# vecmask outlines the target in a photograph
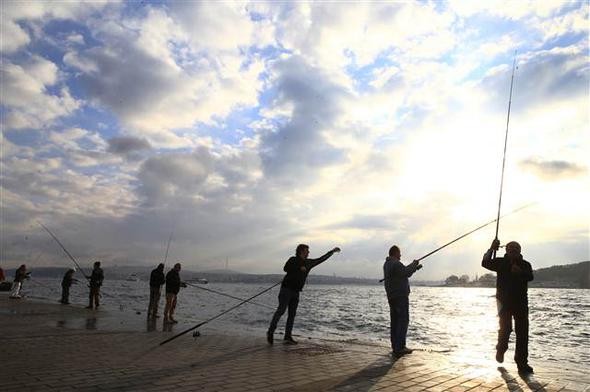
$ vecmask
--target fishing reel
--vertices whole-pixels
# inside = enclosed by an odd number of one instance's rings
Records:
[[[195,339],[201,335],[199,331],[197,330],[195,330],[192,335]]]

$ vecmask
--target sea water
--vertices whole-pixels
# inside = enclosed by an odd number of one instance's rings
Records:
[[[494,288],[412,287],[410,298],[410,323],[408,333],[408,346],[417,349],[440,352],[463,361],[493,360],[498,326]],[[310,338],[325,339],[389,346],[389,309],[383,286],[374,285],[316,285],[308,284],[301,294],[293,333],[300,339]],[[564,371],[571,375],[582,374],[590,367],[590,290],[531,288],[529,292],[529,312],[530,326],[529,361],[534,366],[541,363]],[[263,337],[276,307],[279,286],[252,300],[257,304],[247,303],[211,322],[216,328],[230,332]],[[180,290],[175,317],[185,324],[196,324],[211,318],[241,301],[189,286]],[[124,317],[126,313],[145,313],[149,297],[149,285],[144,281],[135,282],[106,280],[102,290],[102,307]],[[210,283],[198,286],[242,298],[248,298],[268,288],[271,284]],[[25,282],[25,292],[34,297],[57,301],[60,297],[60,280],[39,278]],[[85,284],[72,286],[70,302],[87,305],[89,291]],[[511,362],[514,348],[514,332],[505,361]],[[280,334],[287,317],[286,312],[279,324],[276,338],[281,339]],[[164,302],[163,297],[159,307],[162,314]]]

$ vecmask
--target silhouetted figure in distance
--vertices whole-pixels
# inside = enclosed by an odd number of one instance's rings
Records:
[[[96,261],[93,266],[93,270],[91,276],[89,280],[90,293],[89,294],[89,305],[86,307],[89,309],[98,308],[99,306],[100,288],[103,284],[104,276],[100,261]]]
[[[161,294],[161,287],[166,281],[164,273],[164,264],[160,263],[151,273],[150,278],[150,297],[147,314],[148,319],[151,318],[159,318],[158,311],[159,302]]]
[[[60,303],[65,304],[69,304],[69,291],[72,284],[78,282],[77,279],[73,278],[73,275],[75,271],[74,269],[68,269],[66,273],[65,273],[61,283],[62,289],[62,297],[60,301]]]

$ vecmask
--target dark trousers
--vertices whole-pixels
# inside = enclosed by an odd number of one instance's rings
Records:
[[[150,317],[157,315],[160,297],[161,295],[161,287],[159,286],[157,287],[150,287],[150,297],[147,314],[149,318]]]
[[[89,307],[94,307],[98,308],[99,306],[100,286],[90,286],[89,301]]]
[[[62,286],[62,297],[60,302],[63,304],[68,304],[69,302],[69,293],[70,287],[66,286]]]
[[[506,353],[508,346],[509,338],[512,331],[512,319],[514,319],[514,326],[516,337],[516,345],[514,358],[517,365],[521,366],[528,364],[528,331],[529,327],[528,312],[528,306],[511,307],[505,307],[499,311],[499,321],[498,340],[496,348],[498,352]]]
[[[409,300],[407,296],[402,296],[389,298],[388,299],[390,310],[390,338],[393,351],[397,352],[402,350],[406,345],[406,339],[409,322]]]
[[[299,300],[299,292],[285,287],[281,287],[278,297],[279,301],[278,307],[271,321],[269,328],[269,332],[273,334],[276,329],[278,322],[288,307],[288,316],[285,331],[285,337],[291,337],[293,327]]]

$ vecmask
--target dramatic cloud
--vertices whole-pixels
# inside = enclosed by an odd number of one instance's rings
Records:
[[[501,213],[536,201],[534,205],[502,220],[501,239],[519,239],[537,268],[588,259],[588,175],[589,125],[588,8],[585,3],[523,1],[518,3],[457,1],[400,3],[260,2],[81,3],[29,1],[3,3],[2,23],[0,191],[2,263],[10,267],[31,258],[31,251],[41,254],[39,264],[55,264],[55,247],[34,221],[40,220],[54,229],[83,261],[99,257],[107,265],[159,262],[171,231],[174,239],[169,259],[182,261],[186,269],[220,268],[228,258],[233,270],[277,274],[297,243],[309,243],[315,256],[336,245],[344,250],[332,262],[323,264],[317,273],[379,277],[388,247],[398,244],[406,261],[417,258],[496,217],[512,62],[517,53]],[[480,258],[495,233],[490,225],[436,254],[420,273],[419,279],[442,279],[452,273],[481,273]]]

